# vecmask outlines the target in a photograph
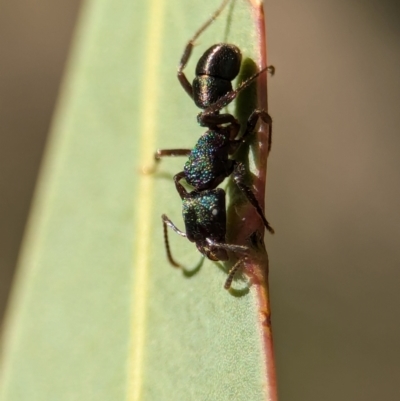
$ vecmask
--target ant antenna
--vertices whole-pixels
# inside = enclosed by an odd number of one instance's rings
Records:
[[[242,262],[242,259],[239,259],[235,264],[230,270],[227,278],[225,282],[224,287],[227,290],[229,290],[231,286],[234,276],[238,270]]]

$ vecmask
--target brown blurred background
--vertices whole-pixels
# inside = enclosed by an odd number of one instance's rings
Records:
[[[384,0],[267,0],[269,59],[277,68],[276,76],[269,82],[270,112],[274,120],[274,137],[269,166],[267,209],[269,219],[276,229],[276,236],[267,240],[271,263],[272,306],[281,400],[350,400],[400,400],[400,184],[400,2]]]
[[[79,0],[0,0],[0,7],[0,320],[3,315],[8,294],[26,221],[38,171],[58,92],[80,4]]]
[[[277,232],[268,242],[271,264],[272,306],[281,399],[307,401],[352,400],[400,400],[400,312],[400,212],[400,134],[400,2],[384,0],[278,0],[268,0],[266,5],[268,29],[269,61],[278,69],[269,86],[270,112],[274,120],[273,147],[269,165],[267,213]],[[0,285],[0,314],[3,313],[45,142],[79,7],[79,1],[21,0],[1,0],[0,5]]]

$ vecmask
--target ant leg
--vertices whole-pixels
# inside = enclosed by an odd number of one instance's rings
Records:
[[[180,62],[177,73],[178,79],[181,85],[188,95],[193,99],[193,91],[192,86],[186,77],[183,71],[187,64],[190,58],[194,44],[196,40],[211,24],[220,14],[230,0],[224,0],[220,6],[206,22],[196,31],[194,35],[187,44],[185,48],[182,56]]]
[[[222,243],[218,243],[208,238],[206,238],[206,242],[210,245],[217,248],[221,248],[235,253],[242,253],[247,254],[249,250],[249,248],[245,246],[237,245]],[[234,276],[238,270],[243,260],[244,259],[240,259],[230,270],[224,286],[224,288],[228,290],[230,287],[233,280]]]
[[[240,84],[236,89],[229,92],[220,98],[214,103],[204,110],[203,114],[207,115],[211,114],[211,115],[216,113],[220,111],[224,107],[225,107],[233,101],[241,91],[251,85],[256,78],[263,73],[267,71],[271,71],[275,72],[275,68],[272,66],[268,66],[263,68],[259,71]]]
[[[146,167],[146,166],[142,168],[142,172],[145,174],[151,174],[155,173],[159,164],[159,163],[163,157],[189,156],[191,149],[159,149],[155,152],[154,157],[154,162],[152,166]]]
[[[247,253],[249,250],[249,248],[245,246],[239,245],[229,244],[223,243],[219,243],[214,241],[209,238],[206,238],[206,242],[210,245],[215,246],[213,247],[224,249],[229,251],[243,253]]]
[[[182,200],[188,197],[188,193],[181,183],[180,185],[180,180],[183,178],[185,178],[185,172],[183,171],[174,176],[173,178],[175,183],[176,188]]]
[[[242,263],[242,258],[235,263],[235,264],[230,270],[228,274],[228,276],[225,282],[224,287],[227,290],[229,290],[231,286],[233,279],[240,266]]]
[[[191,149],[159,149],[155,152],[154,157],[155,161],[158,162],[160,161],[162,157],[168,157],[183,156],[187,156],[191,153]]]
[[[264,225],[269,232],[273,234],[274,230],[270,225],[265,216],[254,194],[248,186],[244,183],[245,171],[245,166],[241,163],[237,162],[234,168],[233,177],[236,184],[239,188],[256,210],[259,215],[263,221]]]
[[[191,85],[183,71],[190,57],[193,46],[193,42],[189,42],[186,47],[178,68],[177,76],[180,83],[183,88],[189,96],[193,99],[193,90],[192,85]]]
[[[174,267],[181,268],[182,266],[174,260],[171,253],[168,236],[168,226],[174,230],[175,232],[183,237],[187,237],[185,233],[178,229],[172,222],[164,213],[162,216],[164,236],[164,241],[168,260],[169,260],[170,264],[174,266]]]
[[[239,140],[242,143],[244,143],[249,135],[253,133],[256,125],[259,118],[267,124],[268,124],[268,153],[271,148],[272,132],[272,119],[270,115],[265,110],[261,109],[257,109],[252,112],[249,118],[247,124],[246,129],[243,135]]]

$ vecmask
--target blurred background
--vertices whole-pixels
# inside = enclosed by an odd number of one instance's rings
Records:
[[[397,1],[379,0],[304,0],[267,0],[266,5],[269,61],[278,69],[269,86],[270,113],[274,120],[274,135],[268,175],[267,214],[277,233],[267,239],[271,265],[272,307],[281,400],[400,400],[398,381],[400,374],[400,272],[400,185],[400,111],[400,5]],[[43,151],[80,6],[80,1],[20,0],[1,0],[0,8],[0,315],[3,315]]]
[[[400,376],[400,209],[400,2],[384,0],[326,0],[284,1],[267,0],[268,61],[277,67],[276,76],[269,81],[269,110],[274,120],[274,137],[268,170],[267,214],[277,233],[267,240],[271,263],[272,306],[278,368],[279,389],[283,400],[400,400],[398,380]]]
[[[20,245],[50,124],[71,42],[74,27],[77,19],[80,1],[76,0],[60,0],[56,2],[49,0],[1,0],[0,5],[0,319],[2,319],[16,263]]]

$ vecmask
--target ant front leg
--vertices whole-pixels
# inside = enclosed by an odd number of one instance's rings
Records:
[[[271,148],[272,134],[272,119],[270,115],[266,111],[262,109],[257,109],[252,112],[249,118],[247,124],[246,129],[243,135],[239,140],[242,143],[244,143],[249,135],[254,133],[255,127],[259,118],[268,125],[268,154]]]
[[[173,259],[170,248],[168,236],[168,227],[169,227],[175,231],[175,232],[183,237],[187,237],[186,233],[185,233],[178,229],[170,219],[164,214],[162,216],[164,236],[164,241],[168,260],[169,260],[170,264],[174,266],[174,267],[181,268],[182,266]]]
[[[245,176],[246,172],[243,163],[236,162],[233,173],[233,178],[235,182],[238,187],[246,197],[256,210],[263,222],[265,227],[270,233],[274,234],[274,229],[270,225],[265,216],[254,194],[250,188],[245,184]]]

